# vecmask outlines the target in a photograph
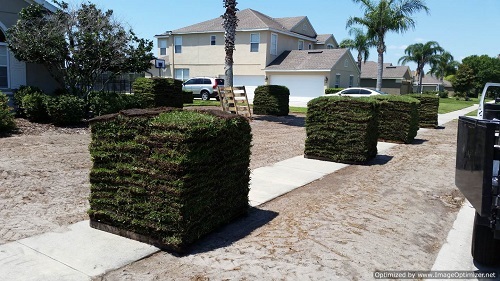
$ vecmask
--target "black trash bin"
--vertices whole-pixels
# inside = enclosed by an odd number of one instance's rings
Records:
[[[495,119],[500,119],[500,104],[485,103],[484,106],[483,120],[484,119],[492,120]]]

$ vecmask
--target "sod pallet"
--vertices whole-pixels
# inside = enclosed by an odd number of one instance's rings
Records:
[[[374,98],[380,101],[379,120],[379,140],[397,143],[409,143],[413,142],[419,128],[419,115],[418,111],[420,104],[419,100],[406,96],[384,95],[374,96]]]
[[[324,160],[345,163],[363,163],[377,156],[378,122],[379,103],[373,99],[365,98],[333,97],[319,97],[309,102],[306,119],[306,126],[305,157],[308,158]]]
[[[253,111],[254,114],[262,115],[266,115],[287,116],[289,113],[289,97],[290,93],[288,88],[284,86],[276,85],[264,85],[262,86],[258,86],[254,92]]]
[[[171,107],[182,108],[183,106],[184,96],[182,90],[182,81],[170,78],[161,78],[155,77],[153,78],[138,78],[134,81],[133,86],[134,93],[143,99],[146,107]]]
[[[189,245],[204,235],[246,213],[248,209],[250,143],[251,139],[251,131],[247,118],[218,111],[202,111],[161,108],[145,110],[126,110],[116,114],[102,116],[91,120],[92,141],[89,147],[93,163],[90,175],[91,190],[89,216],[93,227],[154,245],[163,249],[184,252]]]
[[[439,100],[439,96],[427,94],[411,94],[406,96],[418,99],[420,101],[419,114],[419,126],[422,128],[436,128],[438,125],[438,118]]]

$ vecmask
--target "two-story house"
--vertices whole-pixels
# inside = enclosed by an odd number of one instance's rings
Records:
[[[413,92],[412,87],[412,75],[409,66],[395,66],[390,63],[384,63],[383,67],[382,88],[381,90],[387,93],[392,94],[407,94]],[[361,81],[360,83],[361,87],[371,88],[375,89],[378,71],[378,63],[373,61],[367,61],[362,64],[361,71]]]
[[[236,34],[234,57],[234,85],[245,85],[251,92],[257,86],[267,84],[275,84],[284,85],[290,88],[292,96],[316,97],[324,93],[326,87],[340,87],[357,86],[360,73],[351,54],[348,50],[336,50],[339,45],[332,34],[318,35],[309,20],[306,16],[281,18],[273,18],[252,9],[245,9],[237,13],[238,23]],[[164,33],[156,36],[158,43],[158,58],[166,60],[166,68],[161,71],[151,70],[153,74],[161,73],[163,77],[172,77],[182,80],[197,76],[206,76],[224,78],[225,45],[224,38],[223,19],[220,17]],[[301,64],[300,61],[306,61],[313,56],[318,60],[322,60],[332,64]]]
[[[22,85],[36,86],[47,92],[51,92],[58,87],[58,85],[44,66],[36,64],[27,63],[19,61],[14,57],[13,53],[9,51],[6,37],[6,33],[9,28],[17,22],[19,12],[24,8],[32,4],[37,3],[42,5],[50,11],[54,12],[58,8],[43,0],[0,0],[0,91],[11,96],[13,90],[18,88]]]

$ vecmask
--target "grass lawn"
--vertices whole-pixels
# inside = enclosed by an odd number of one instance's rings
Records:
[[[186,104],[182,105],[185,107],[194,106],[220,106],[220,101],[213,100],[205,101],[197,99],[195,99],[192,104]]]
[[[307,107],[296,107],[290,106],[289,108],[289,112],[292,113],[299,113],[306,114],[307,112]]]
[[[440,98],[439,101],[439,106],[438,113],[441,114],[447,113],[465,108],[479,103],[478,99],[476,98],[470,99],[469,101],[457,100],[454,98]]]

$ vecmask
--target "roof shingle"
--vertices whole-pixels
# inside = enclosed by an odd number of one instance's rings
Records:
[[[383,79],[402,79],[409,70],[409,66],[393,66],[392,63],[384,63],[383,74]],[[367,79],[371,78],[376,79],[378,72],[378,62],[368,61],[363,63],[361,69],[361,79],[365,78]]]
[[[285,51],[266,67],[265,70],[327,70],[327,71],[331,70],[340,59],[349,50],[345,49],[324,49],[322,50],[299,50]]]

